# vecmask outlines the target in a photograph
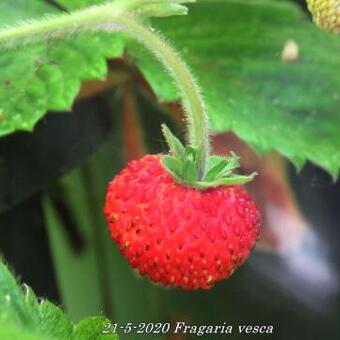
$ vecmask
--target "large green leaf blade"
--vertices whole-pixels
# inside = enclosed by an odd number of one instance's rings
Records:
[[[339,37],[319,31],[296,5],[287,1],[274,1],[270,0],[256,1],[214,0],[210,1],[202,0],[190,7],[190,15],[184,18],[158,20],[155,25],[182,53],[183,57],[189,64],[203,89],[207,103],[211,126],[214,131],[222,132],[232,130],[261,154],[274,149],[290,159],[300,168],[307,159],[329,171],[335,178],[338,174],[340,165],[340,136],[338,128],[340,124],[340,41]],[[178,94],[167,74],[152,59],[148,53],[143,54],[132,46],[131,52],[139,66],[161,100],[170,101],[178,99]],[[285,44],[289,39],[293,39],[299,47],[299,59],[294,63],[282,62],[281,53]]]

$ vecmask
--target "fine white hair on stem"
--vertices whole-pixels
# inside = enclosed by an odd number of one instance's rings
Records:
[[[129,34],[135,38],[151,52],[157,59],[161,61],[165,69],[172,78],[176,86],[179,88],[183,105],[184,112],[189,126],[189,132],[195,129],[194,124],[199,120],[204,128],[205,134],[204,136],[196,131],[194,135],[188,136],[189,142],[196,145],[202,143],[207,143],[207,154],[209,151],[209,136],[206,109],[204,102],[201,88],[200,88],[196,79],[193,75],[188,66],[183,61],[178,52],[173,48],[169,42],[163,35],[152,28],[148,28],[157,39],[162,46],[162,48],[156,48],[152,45],[155,41],[146,40],[143,34],[139,34],[140,30],[134,30],[132,24],[119,26],[117,23],[111,23],[100,26],[102,29],[109,32],[118,31]],[[198,101],[197,105],[199,112],[198,113],[200,116],[198,120],[194,115],[191,98],[189,98],[187,89],[185,84],[187,84]],[[172,58],[176,59],[177,67],[180,68],[180,72],[176,71],[175,63],[169,63],[167,56],[168,53],[172,54]],[[131,20],[135,23],[139,21],[130,14],[129,18],[125,17],[124,20]],[[183,77],[185,81],[177,78]],[[167,53],[163,50],[166,46]]]
[[[157,16],[157,5],[159,8],[159,15],[164,16],[164,8],[168,8],[168,15],[176,14],[176,11],[171,11],[171,5],[180,6],[185,3],[193,2],[193,0],[117,0],[113,1],[109,1],[103,4],[97,5],[71,12],[67,12],[60,14],[46,14],[36,19],[32,19],[24,20],[12,25],[6,25],[0,26],[0,48],[12,48],[27,44],[66,37],[75,33],[86,31],[96,30],[100,27],[95,24],[103,24],[113,22],[115,18],[126,14],[132,14],[136,13],[140,16],[147,16],[149,13],[148,8],[153,7],[152,15]]]
[[[21,45],[65,37],[81,31],[87,31],[96,29],[96,24],[103,24],[113,22],[115,18],[126,14],[138,14],[138,16],[155,16],[178,15],[185,14],[185,3],[195,2],[195,0],[115,0],[72,12],[59,14],[47,14],[36,19],[32,19],[21,21],[13,25],[6,25],[0,26],[0,48],[12,48]]]
[[[202,91],[187,65],[182,60],[179,54],[164,37],[160,34],[155,35],[155,31],[153,29],[155,40],[149,39],[144,43],[139,39],[163,64],[168,73],[171,75],[180,91],[183,107],[188,124],[189,138],[189,143],[197,148],[201,151],[199,163],[202,163],[198,170],[199,172],[199,177],[204,175],[205,170],[205,163],[209,154],[210,148],[207,116],[206,109],[202,95]],[[158,42],[159,48],[154,48],[153,44],[157,45],[156,39]]]

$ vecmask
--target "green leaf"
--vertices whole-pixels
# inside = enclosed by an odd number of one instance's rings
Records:
[[[175,15],[186,15],[188,12],[188,8],[185,6],[178,4],[169,4],[165,3],[163,4],[152,4],[148,6],[146,6],[143,10],[143,14],[154,17],[165,17]]]
[[[53,42],[51,46],[47,43],[39,43],[18,47],[14,50],[0,50],[0,136],[19,130],[32,130],[35,124],[48,110],[59,111],[70,109],[75,98],[80,88],[82,80],[105,79],[107,75],[107,59],[121,57],[124,50],[123,41],[118,33],[85,32],[69,38],[64,38]],[[14,2],[10,0],[3,0],[0,4],[0,25],[7,25],[16,22],[58,13],[57,9],[47,4],[47,2],[35,0],[18,0]],[[144,12],[144,1],[139,8],[133,10],[143,16],[152,14],[159,16],[178,14],[182,14],[185,7],[181,4],[187,2],[179,0],[169,0],[160,5],[158,13],[155,7],[151,10],[146,7]],[[106,1],[71,1],[64,4],[73,9],[87,5],[99,4]]]
[[[196,163],[193,161],[187,160],[184,162],[183,171],[183,178],[184,178],[190,183],[194,183],[197,179],[197,172]]]
[[[162,163],[165,168],[171,173],[177,177],[181,177],[182,168],[182,164],[177,158],[172,156],[164,155],[161,160]]]
[[[75,10],[80,8],[89,7],[89,6],[102,4],[105,1],[101,0],[58,0],[58,3],[62,5],[69,10]]]
[[[35,294],[31,288],[25,284],[23,285],[25,297],[25,303],[27,307],[28,311],[28,314],[32,316],[33,322],[37,324],[40,323],[40,305],[37,298]]]
[[[34,323],[31,315],[30,315],[28,307],[25,302],[24,295],[21,289],[17,284],[14,278],[4,264],[0,260],[0,320],[6,322],[10,322],[17,325],[22,326],[32,327]]]
[[[198,175],[196,166],[197,162],[196,163],[197,155],[197,150],[191,146],[187,146],[185,150],[184,160],[183,161],[182,178],[187,182],[192,183],[196,181]]]
[[[162,124],[162,130],[163,134],[171,152],[175,155],[180,159],[183,159],[185,153],[185,149],[183,145],[172,133],[168,127],[164,124]]]
[[[45,299],[40,305],[40,315],[41,315],[39,324],[36,325],[42,333],[47,334],[58,339],[67,339],[71,337],[73,332],[73,324],[63,311],[59,308],[50,302]]]
[[[240,166],[239,162],[239,158],[236,154],[232,153],[232,156],[228,158],[227,159],[227,164],[225,168],[221,172],[219,175],[220,176],[228,176],[232,171],[236,169]]]
[[[194,183],[196,187],[201,189],[205,189],[213,187],[223,186],[234,185],[242,185],[252,181],[257,174],[256,172],[251,173],[253,174],[247,175],[235,175],[227,177],[222,178],[218,178],[212,181],[206,182],[208,181],[198,181]]]
[[[11,340],[15,339],[22,340],[48,340],[51,338],[47,337],[43,338],[39,335],[29,330],[24,330],[7,322],[0,321],[0,335],[2,340]]]
[[[13,276],[0,259],[0,340],[7,340],[20,339],[27,340],[79,339],[102,339],[103,324],[107,321],[104,317],[85,319],[75,326],[72,323],[65,313],[58,307],[46,300],[39,303],[34,293],[29,286],[25,286],[25,291],[19,286]],[[118,339],[114,333],[107,339]]]
[[[232,156],[228,158],[223,157],[219,156],[210,156],[207,161],[207,172],[205,177],[204,180],[210,182],[208,181],[212,181],[215,179],[223,177],[228,176],[232,173],[232,171],[238,168],[239,166],[238,156],[232,152]]]
[[[42,43],[18,48],[12,51],[0,50],[0,136],[19,130],[31,130],[37,121],[49,110],[59,111],[71,108],[74,99],[80,88],[81,80],[90,79],[105,79],[107,71],[106,57],[117,57],[122,55],[123,49],[123,42],[116,34],[113,39],[112,35],[103,33],[97,34],[81,34],[72,40],[56,41],[51,45]],[[57,10],[41,1],[16,0],[18,1],[3,0],[0,4],[0,24],[9,24],[17,21],[48,14],[57,13]]]
[[[209,158],[208,170],[206,176],[205,175],[205,180],[209,181],[216,177],[217,175],[223,171],[228,164],[226,159],[223,157],[214,156]]]
[[[103,334],[103,330],[105,330],[104,325],[106,324],[113,325],[110,321],[104,317],[90,317],[92,318],[87,318],[80,321],[75,327],[75,331],[73,339],[76,340],[118,340],[118,336],[115,334]]]
[[[156,29],[164,33],[169,41],[182,52],[183,59],[187,61],[202,88],[206,101],[212,129],[218,132],[233,130],[240,137],[247,142],[259,153],[266,153],[273,149],[292,160],[297,167],[301,168],[307,159],[327,170],[334,176],[338,175],[340,164],[340,136],[339,132],[340,120],[340,57],[340,38],[320,31],[307,18],[303,11],[289,1],[262,0],[258,1],[224,0],[203,0],[191,6],[189,16],[158,20],[155,24]],[[178,94],[168,75],[147,53],[143,54],[131,45],[131,52],[142,71],[161,100],[168,102],[179,98]],[[281,53],[285,44],[289,39],[293,39],[299,47],[299,59],[293,63],[282,62]]]

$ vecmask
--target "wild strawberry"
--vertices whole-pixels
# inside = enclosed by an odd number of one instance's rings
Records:
[[[175,287],[187,289],[211,288],[217,281],[229,277],[247,258],[254,246],[259,233],[260,214],[244,189],[240,185],[219,186],[202,190],[177,183],[161,162],[161,156],[148,155],[137,161],[133,161],[109,184],[104,211],[110,230],[112,239],[117,242],[122,253],[128,260],[131,265],[139,270],[140,274],[149,276],[152,281]],[[235,164],[235,156],[227,162]],[[217,172],[216,163],[212,168]]]
[[[110,230],[112,239],[116,241],[131,265],[139,270],[140,274],[149,276],[152,281],[186,289],[211,288],[215,282],[228,277],[244,262],[253,248],[259,233],[260,214],[246,192],[239,185],[252,180],[255,174],[243,177],[233,172],[239,165],[235,154],[228,158],[208,155],[210,149],[207,112],[200,89],[186,65],[181,59],[176,51],[152,30],[148,30],[138,23],[124,18],[124,23],[128,28],[128,32],[151,51],[169,72],[177,86],[187,122],[187,136],[188,142],[185,147],[164,124],[163,133],[170,150],[169,155],[157,156],[147,156],[138,161],[133,161],[109,184],[104,211]],[[176,4],[189,2],[186,0],[177,0]]]

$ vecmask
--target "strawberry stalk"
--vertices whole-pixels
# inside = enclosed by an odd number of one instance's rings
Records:
[[[183,185],[196,188],[202,190],[225,185],[243,184],[252,180],[256,174],[255,172],[246,176],[233,173],[239,166],[238,158],[233,152],[229,158],[209,155],[210,146],[208,130],[208,123],[207,114],[201,92],[188,67],[169,43],[167,43],[163,37],[152,29],[144,26],[133,17],[127,16],[119,18],[116,22],[120,24],[124,27],[123,31],[128,33],[141,43],[155,55],[169,72],[173,78],[180,92],[184,111],[187,119],[188,139],[186,147],[176,138],[166,125],[162,124],[162,131],[171,153],[162,157],[162,164],[171,175],[175,181]]]
[[[178,54],[161,35],[149,28],[145,27],[134,18],[126,16],[120,17],[117,21],[124,27],[124,31],[127,32],[141,43],[155,55],[169,72],[173,78],[180,92],[183,106],[186,116],[188,124],[188,144],[192,149],[196,150],[195,166],[197,173],[197,178],[202,179],[205,173],[206,167],[206,162],[209,155],[209,143],[207,121],[207,116],[204,103],[201,94],[201,92],[186,64],[181,59]],[[163,132],[167,129],[165,136],[170,148],[170,152],[174,153],[170,139],[174,139],[172,133],[165,127],[163,127]],[[163,164],[167,167],[166,163]]]

